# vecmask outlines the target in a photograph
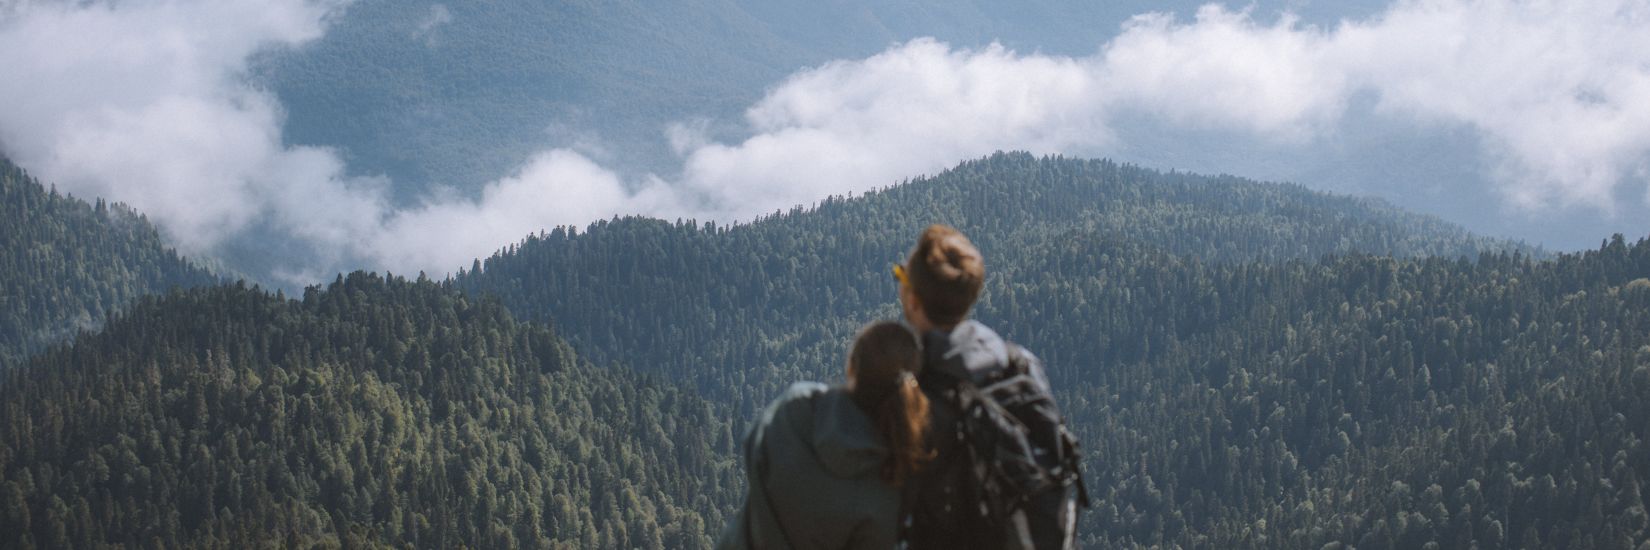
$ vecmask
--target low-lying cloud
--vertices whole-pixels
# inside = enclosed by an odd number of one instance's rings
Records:
[[[1644,186],[1650,158],[1650,32],[1650,2],[1419,1],[1398,3],[1377,18],[1325,28],[1305,25],[1290,16],[1265,24],[1244,13],[1209,4],[1187,20],[1163,13],[1137,16],[1092,56],[1077,58],[1017,54],[997,46],[962,50],[929,40],[915,40],[865,60],[833,63],[792,76],[746,113],[754,136],[739,144],[702,144],[688,151],[679,188],[705,194],[734,217],[813,200],[827,193],[878,186],[1002,148],[1103,155],[1117,145],[1113,125],[1122,117],[1145,117],[1167,129],[1213,129],[1283,144],[1310,143],[1346,130],[1346,113],[1358,95],[1374,96],[1377,115],[1444,127],[1470,127],[1510,204],[1528,209],[1582,205],[1610,212],[1618,186]]]
[[[262,219],[278,223],[284,233],[338,249],[342,233],[361,231],[360,217],[380,208],[382,181],[344,178],[342,162],[329,150],[281,145],[281,108],[272,96],[248,85],[244,74],[248,58],[264,48],[299,44],[322,36],[324,19],[340,6],[336,3],[245,0],[205,0],[15,4],[0,22],[0,64],[6,74],[0,81],[0,138],[5,154],[40,178],[81,196],[103,196],[127,203],[150,216],[185,252],[208,253]]]
[[[265,227],[323,253],[280,274],[287,283],[319,280],[335,270],[360,267],[445,273],[538,229],[625,214],[739,220],[838,194],[880,187],[997,150],[1020,149],[1043,153],[1104,154],[1118,147],[1117,120],[1143,118],[1168,129],[1212,129],[1281,144],[1313,143],[1341,133],[1356,98],[1371,97],[1375,115],[1446,128],[1466,128],[1475,136],[1508,204],[1531,210],[1579,205],[1608,213],[1621,190],[1644,186],[1650,171],[1650,21],[1650,2],[1402,1],[1374,18],[1323,28],[1285,17],[1269,22],[1211,4],[1190,17],[1151,13],[1137,17],[1088,57],[1021,54],[996,45],[969,50],[919,38],[866,59],[834,62],[800,72],[777,85],[745,114],[750,135],[734,143],[709,139],[702,124],[673,124],[667,137],[683,159],[679,174],[629,177],[569,149],[540,153],[475,197],[434,195],[415,208],[393,207],[383,178],[348,178],[340,157],[328,149],[282,145],[280,107],[271,95],[246,83],[246,60],[262,49],[298,46],[319,36],[338,3],[241,0],[176,0],[14,7],[0,16],[0,63],[10,74],[0,85],[0,142],[15,161],[76,194],[107,196],[146,211],[185,251],[208,255],[236,245],[249,226]]]

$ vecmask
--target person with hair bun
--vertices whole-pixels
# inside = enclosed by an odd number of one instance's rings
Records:
[[[932,454],[926,448],[930,404],[915,379],[922,362],[915,334],[896,322],[876,322],[859,330],[846,361],[846,385],[831,387],[815,382],[797,382],[770,404],[747,434],[744,444],[748,488],[745,502],[721,536],[718,549],[789,549],[894,548],[898,541],[901,487],[920,472]]]
[[[931,403],[930,430],[934,459],[906,485],[902,542],[913,550],[1020,549],[1063,550],[1075,547],[1077,505],[1089,506],[1083,485],[1076,439],[1066,427],[1055,401],[1042,363],[1033,353],[1005,340],[987,326],[969,318],[971,308],[981,295],[986,271],[982,254],[962,232],[938,223],[925,228],[905,262],[894,266],[904,318],[919,336],[924,365],[916,378]]]

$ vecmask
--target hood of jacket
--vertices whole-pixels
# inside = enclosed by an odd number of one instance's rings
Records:
[[[899,491],[880,480],[880,467],[887,452],[876,435],[872,420],[856,406],[846,389],[812,382],[796,383],[767,408],[745,440],[749,492],[746,503],[720,545],[725,548],[753,548],[840,549],[855,543],[866,548],[893,548],[897,543]]]
[[[845,389],[839,388],[819,394],[814,400],[810,441],[815,455],[827,472],[836,477],[853,478],[876,474],[887,455],[886,447],[879,439],[872,419],[859,408]]]

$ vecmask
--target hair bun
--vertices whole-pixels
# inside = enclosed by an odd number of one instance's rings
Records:
[[[983,258],[979,250],[959,231],[946,225],[936,224],[928,227],[919,237],[917,245],[910,255],[906,268],[911,281],[911,286],[929,320],[938,326],[948,327],[962,321],[981,292],[985,271]]]
[[[929,255],[929,265],[934,268],[935,273],[946,279],[970,278],[972,273],[980,271],[978,267],[983,261],[977,248],[958,232],[939,239],[931,249]]]

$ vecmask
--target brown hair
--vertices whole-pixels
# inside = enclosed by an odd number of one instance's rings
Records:
[[[885,321],[868,325],[861,330],[853,343],[848,360],[851,395],[855,403],[872,418],[880,438],[890,450],[882,469],[882,480],[899,487],[912,474],[919,471],[934,454],[925,447],[929,418],[929,403],[914,378],[921,365],[921,356],[915,336],[905,326]]]
[[[945,225],[936,224],[928,226],[919,237],[918,243],[908,259],[906,267],[912,288],[921,304],[923,312],[935,326],[950,327],[962,322],[977,299],[983,286],[984,272],[983,258],[977,248],[960,231]]]

